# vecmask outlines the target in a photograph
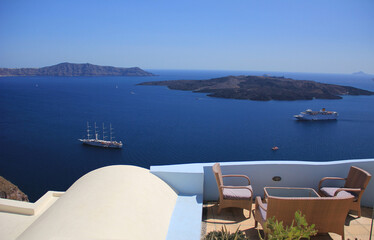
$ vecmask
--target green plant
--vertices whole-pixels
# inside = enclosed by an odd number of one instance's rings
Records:
[[[293,220],[291,225],[284,227],[282,221],[278,222],[274,217],[268,219],[264,225],[264,232],[266,235],[268,240],[298,240],[304,238],[310,239],[310,237],[317,234],[317,230],[314,229],[316,225],[312,224],[309,227],[304,215],[299,211],[295,212],[295,213],[295,220]],[[261,236],[260,231],[259,233],[260,239],[264,240]]]
[[[246,240],[245,234],[241,231],[240,231],[238,226],[237,231],[236,229],[235,233],[230,233],[227,229],[225,225],[223,225],[220,231],[214,231],[210,232],[205,236],[204,240]]]

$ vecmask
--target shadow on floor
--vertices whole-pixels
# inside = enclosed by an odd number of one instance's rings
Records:
[[[218,207],[217,203],[213,203],[215,204],[207,204],[204,208],[203,221],[211,223],[226,224],[231,224],[229,223],[236,224],[248,220],[249,215],[244,213],[246,212],[241,209],[237,208],[230,208],[222,209],[219,215],[218,212]]]

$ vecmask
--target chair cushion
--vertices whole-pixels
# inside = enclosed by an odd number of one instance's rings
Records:
[[[324,194],[324,195],[329,197],[333,197],[335,193],[339,188],[331,187],[324,187],[319,190]],[[337,196],[340,197],[351,197],[351,196],[355,197],[354,195],[349,192],[345,191],[340,191],[342,192],[339,192]]]
[[[263,220],[266,221],[266,217],[267,211],[266,211],[260,207],[258,207],[258,209],[260,213]],[[263,203],[263,204],[267,209],[267,203]]]
[[[250,186],[246,186],[247,189],[237,189],[223,188],[223,195],[224,199],[231,199],[235,200],[244,199],[251,199],[252,196],[251,191],[248,190],[251,189],[252,191],[252,187]]]

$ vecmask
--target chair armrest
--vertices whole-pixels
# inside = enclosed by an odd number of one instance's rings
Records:
[[[222,175],[222,178],[227,177],[240,177],[244,178],[248,180],[248,185],[250,185],[250,180],[248,176],[244,175]]]
[[[338,193],[342,191],[355,192],[360,192],[363,190],[359,188],[340,188],[335,192],[334,196],[337,196]]]
[[[252,196],[253,196],[253,190],[245,186],[225,186],[221,185],[220,188],[224,188],[235,189],[246,189],[250,191]]]
[[[322,182],[326,180],[346,180],[346,178],[336,177],[325,177],[321,179],[319,183],[318,190],[320,190],[322,186]]]
[[[255,200],[255,204],[256,208],[258,207],[263,209],[263,210],[267,211],[267,208],[263,203],[260,196],[257,196]]]

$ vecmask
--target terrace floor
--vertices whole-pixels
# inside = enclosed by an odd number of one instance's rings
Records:
[[[229,208],[223,209],[219,215],[217,213],[218,207],[216,202],[204,203],[203,209],[202,230],[202,236],[204,236],[211,231],[220,230],[224,224],[229,232],[235,232],[238,227],[245,233],[248,239],[253,240],[260,239],[258,235],[258,231],[254,226],[254,218],[252,214],[248,220],[249,211],[236,208]],[[357,219],[357,215],[349,214],[346,220],[345,227],[345,238],[352,240],[358,239],[359,240],[369,240],[373,209],[362,207],[362,217]],[[341,236],[337,234],[331,233],[330,234],[318,235],[312,238],[314,240],[341,240]],[[254,203],[251,209],[255,208]],[[259,228],[261,229],[261,225],[259,224]],[[374,240],[374,233],[372,237]],[[259,231],[263,234],[262,230]]]

